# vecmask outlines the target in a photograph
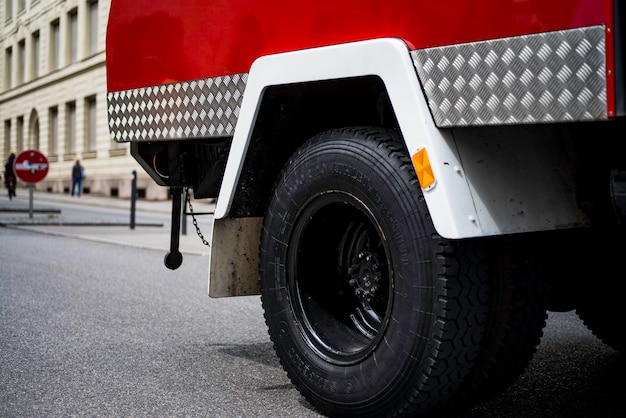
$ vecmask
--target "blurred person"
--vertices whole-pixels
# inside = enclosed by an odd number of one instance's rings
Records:
[[[85,174],[83,166],[80,164],[80,160],[77,159],[72,169],[72,175],[71,196],[77,195],[79,197],[81,196],[82,184]]]
[[[9,157],[5,163],[5,169],[4,174],[5,184],[7,188],[10,200],[11,199],[16,196],[16,178],[14,170],[14,161],[16,157],[15,153],[11,152]]]

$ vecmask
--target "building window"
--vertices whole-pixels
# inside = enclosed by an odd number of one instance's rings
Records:
[[[11,149],[11,121],[12,120],[8,119],[4,121],[4,149],[5,155],[9,155],[10,151],[15,151]]]
[[[25,0],[17,0],[18,8],[18,13],[20,13],[24,11],[25,9]],[[9,2],[12,0],[8,0]]]
[[[67,41],[68,49],[68,62],[73,63],[77,61],[78,34],[78,18],[77,9],[72,9],[68,14],[68,43]]]
[[[12,86],[12,78],[13,56],[13,51],[11,46],[5,50],[5,58],[4,81],[4,85],[6,89],[10,89]]]
[[[16,147],[18,152],[24,150],[24,117],[20,115],[17,119],[16,128]]]
[[[28,135],[28,148],[31,148],[39,150],[40,148],[40,136],[39,119],[37,111],[34,108],[31,112],[30,117]]]
[[[58,148],[58,106],[53,107],[49,108],[48,137],[49,137],[48,144],[48,152],[50,156],[57,156]]]
[[[66,127],[65,150],[65,154],[76,154],[76,102],[68,102],[66,105]]]
[[[55,70],[59,68],[60,62],[60,23],[58,19],[51,22],[50,29],[50,52],[49,50],[50,58],[50,70]]]
[[[31,40],[32,39],[31,45],[32,51],[31,56],[32,78],[39,78],[40,48],[40,34],[38,30],[32,34]]]
[[[5,21],[11,21],[13,16],[12,0],[6,0],[5,3]]]
[[[26,73],[25,49],[26,48],[24,38],[18,42],[17,57],[18,66],[17,71],[17,84],[21,84],[25,82],[26,78],[25,71]]]
[[[88,20],[88,27],[86,32],[89,38],[88,41],[88,52],[90,55],[98,52],[98,35],[99,31],[98,18],[98,0],[88,0],[88,11],[89,15]]]
[[[92,96],[85,99],[85,109],[86,113],[85,122],[85,149],[90,152],[96,151],[96,127],[97,123],[96,102],[96,96]]]

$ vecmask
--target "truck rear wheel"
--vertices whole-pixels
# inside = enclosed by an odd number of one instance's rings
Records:
[[[312,138],[292,156],[278,179],[264,222],[260,252],[261,296],[269,332],[281,364],[296,387],[307,400],[328,415],[365,416],[421,415],[434,410],[446,402],[464,382],[478,355],[488,313],[488,264],[479,241],[448,241],[438,236],[433,226],[411,163],[397,133],[369,128],[356,128],[329,131]]]
[[[582,275],[581,281],[582,285],[578,291],[578,297],[576,303],[576,313],[590,331],[605,344],[619,352],[626,353],[626,334],[623,329],[626,321],[626,311],[623,306],[624,293],[621,287],[621,276],[615,272],[616,266],[613,261],[621,259],[626,252],[626,233],[621,230],[594,230],[588,233],[585,242],[581,243],[585,257],[582,262],[577,263],[578,270]],[[598,245],[606,240],[605,236],[612,236],[613,240],[610,245]]]
[[[540,343],[547,317],[548,290],[546,273],[538,259],[539,255],[532,250],[537,245],[522,236],[514,237],[494,237],[488,240],[490,259],[490,313],[480,352],[473,371],[459,394],[455,407],[469,407],[496,397],[510,387],[526,369]]]
[[[623,330],[623,326],[626,316],[624,313],[624,309],[621,305],[623,298],[616,296],[620,293],[616,292],[608,292],[601,295],[594,292],[587,296],[589,300],[579,306],[576,313],[590,331],[605,344],[613,349],[622,353],[626,353],[626,336]]]

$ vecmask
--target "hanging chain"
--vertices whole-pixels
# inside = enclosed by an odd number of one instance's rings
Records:
[[[185,206],[186,204],[189,208],[189,213],[191,214],[193,223],[197,234],[201,240],[203,244],[210,247],[209,243],[204,237],[200,229],[196,218],[193,209],[190,198],[189,187],[185,185],[184,189],[184,193],[186,198]],[[185,184],[184,167],[184,155],[180,153],[179,158],[181,170],[181,175],[182,183]],[[183,213],[187,212],[183,210]]]
[[[191,214],[194,227],[195,227],[197,235],[199,236],[203,244],[210,247],[210,245],[204,237],[200,229],[196,218],[194,213],[192,204],[191,203],[188,185],[185,189],[186,201],[186,205],[188,205],[189,209],[189,213]]]

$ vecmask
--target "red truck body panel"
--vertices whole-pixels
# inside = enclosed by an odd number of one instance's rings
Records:
[[[346,0],[342,1],[306,0],[297,3],[278,0],[263,1],[245,0],[188,1],[178,2],[167,0],[112,0],[107,41],[107,80],[109,92],[176,82],[247,72],[255,59],[263,55],[355,41],[387,37],[401,38],[412,48],[417,49],[604,24],[611,29],[611,0],[486,0],[469,2],[465,0],[387,0]]]

